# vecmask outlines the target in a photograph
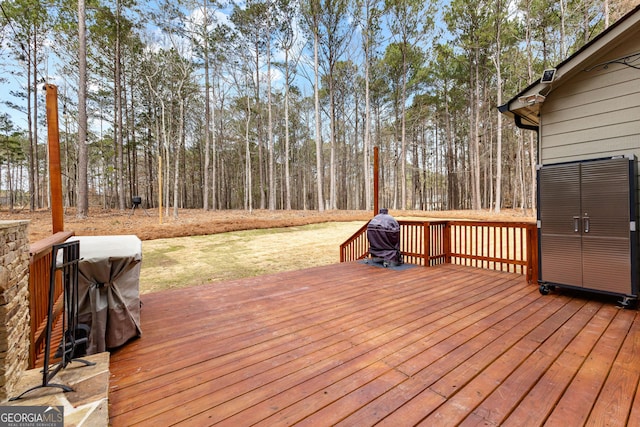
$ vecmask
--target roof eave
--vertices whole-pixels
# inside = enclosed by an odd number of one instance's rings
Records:
[[[556,66],[556,74],[552,83],[541,83],[540,78],[528,86],[500,108],[501,113],[511,116],[518,116],[535,126],[539,126],[540,105],[544,102],[544,96],[549,94],[553,89],[578,73],[586,69],[597,55],[610,47],[611,43],[621,40],[628,36],[630,29],[640,23],[640,4],[624,17],[592,40],[572,55]],[[539,102],[532,102],[539,94],[543,97]]]

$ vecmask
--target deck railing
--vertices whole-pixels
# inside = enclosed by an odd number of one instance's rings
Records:
[[[31,341],[29,359],[30,368],[35,367],[38,356],[43,351],[47,322],[49,290],[52,246],[63,242],[73,235],[73,232],[59,232],[47,238],[34,243],[30,247],[29,301],[30,307],[30,333]],[[61,278],[57,278],[55,289],[54,322],[60,316],[63,306],[63,286]]]
[[[537,232],[535,223],[462,221],[421,221],[399,220],[400,230],[400,249],[405,262],[425,266],[431,266],[444,263],[450,263],[500,271],[512,272],[524,275],[529,282],[536,283],[538,279],[537,264]],[[368,224],[365,224],[340,247],[340,262],[354,261],[367,257],[369,248],[366,232]]]

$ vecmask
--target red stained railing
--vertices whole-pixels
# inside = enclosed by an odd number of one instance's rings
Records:
[[[449,263],[515,273],[525,275],[529,282],[536,283],[538,278],[537,265],[537,232],[535,223],[463,221],[421,221],[399,220],[400,230],[400,248],[405,262],[425,266],[431,266],[444,263]],[[367,258],[369,247],[366,234],[367,223],[340,247],[340,262],[346,262]]]
[[[30,247],[29,301],[30,307],[30,332],[31,342],[29,358],[30,369],[35,367],[38,356],[43,350],[46,331],[49,295],[52,246],[63,242],[73,235],[73,232],[59,232],[47,238],[34,243]],[[63,286],[61,278],[57,278],[55,288],[54,322],[60,316],[63,306],[62,298]]]

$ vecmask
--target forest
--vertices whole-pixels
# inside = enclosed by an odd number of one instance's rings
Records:
[[[86,217],[90,208],[130,209],[132,197],[141,196],[145,207],[162,207],[168,215],[178,216],[178,208],[300,210],[371,209],[373,204],[373,151],[378,149],[380,170],[380,205],[399,210],[535,209],[536,132],[519,129],[496,109],[540,77],[545,69],[554,67],[640,3],[632,0],[222,0],[2,0],[0,7],[0,209],[41,209],[50,206],[44,83],[57,85],[64,203]]]

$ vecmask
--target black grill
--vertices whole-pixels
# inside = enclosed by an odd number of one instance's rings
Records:
[[[382,263],[386,264],[399,265],[403,263],[400,248],[400,227],[397,221],[392,216],[388,214],[388,210],[383,208],[369,223],[367,227],[367,236],[369,243],[369,252],[374,262]]]

